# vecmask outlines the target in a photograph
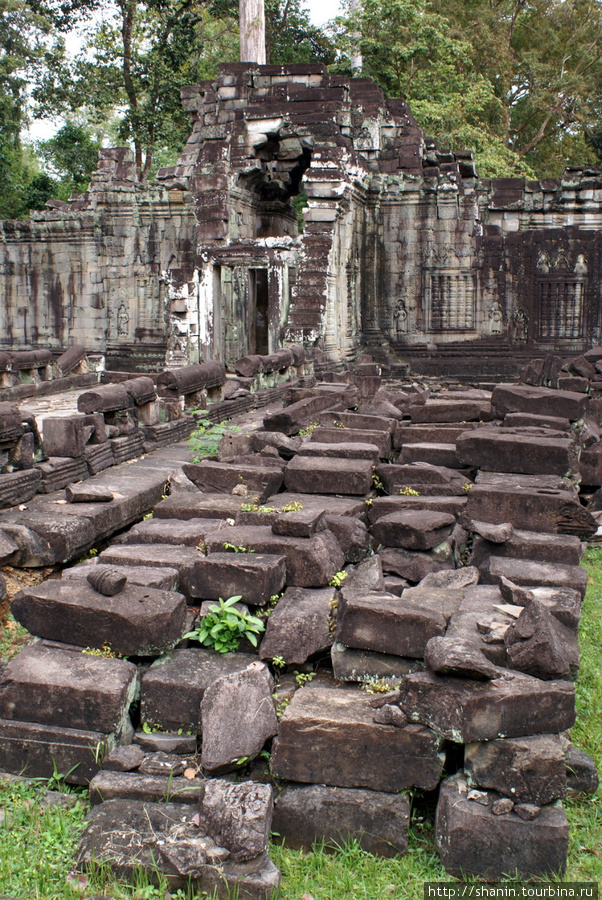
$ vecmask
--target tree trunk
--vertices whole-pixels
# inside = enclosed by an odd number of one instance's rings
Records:
[[[240,62],[249,62],[261,65],[266,65],[265,21],[264,0],[240,0]]]

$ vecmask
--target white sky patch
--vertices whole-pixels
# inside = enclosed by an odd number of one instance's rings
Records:
[[[316,25],[321,25],[333,18],[341,14],[341,7],[340,0],[306,0],[304,5],[308,8],[312,22]]]

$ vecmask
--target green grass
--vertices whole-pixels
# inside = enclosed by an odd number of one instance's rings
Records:
[[[20,783],[0,784],[0,806],[4,813],[4,824],[0,824],[0,895],[31,900],[75,900],[101,894],[120,900],[166,900],[166,884],[154,887],[142,876],[135,885],[116,881],[108,870],[100,870],[91,876],[83,892],[69,881],[75,850],[87,809],[86,794],[81,795],[72,809],[55,806],[44,808],[41,801],[46,786]],[[334,854],[316,846],[313,852],[294,851],[274,845],[269,853],[282,872],[282,900],[300,900],[305,893],[318,900],[420,900],[424,881],[452,881],[440,866],[434,849],[432,816],[426,814],[414,820],[410,834],[409,851],[404,857],[390,860],[372,856],[352,842]],[[572,731],[572,739],[575,745],[591,754],[602,772],[602,552],[602,548],[587,550],[584,562],[588,569],[589,583],[580,625],[581,671],[577,689],[578,720]],[[570,824],[569,860],[563,881],[602,882],[602,793],[600,789],[594,797],[567,800],[565,805]],[[186,900],[183,891],[170,895],[175,900]]]

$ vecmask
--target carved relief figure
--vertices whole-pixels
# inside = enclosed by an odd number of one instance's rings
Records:
[[[123,302],[118,309],[117,320],[117,331],[118,335],[128,335],[129,331],[129,313],[126,306]]]
[[[547,253],[543,251],[540,251],[537,261],[537,268],[544,274],[548,274],[550,269],[550,261]]]
[[[514,329],[514,340],[517,342],[526,342],[528,339],[528,331],[529,319],[524,309],[520,307],[516,307],[513,312],[512,318]]]
[[[579,254],[577,258],[574,270],[575,275],[585,275],[588,273],[588,269],[586,261],[584,254]]]
[[[503,329],[503,310],[499,301],[495,301],[489,309],[490,329],[490,334],[495,335],[501,334]]]
[[[393,312],[394,328],[394,334],[399,339],[402,335],[407,334],[408,328],[408,315],[405,300],[402,298],[397,302]]]

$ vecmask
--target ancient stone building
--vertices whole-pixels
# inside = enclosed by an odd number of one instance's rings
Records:
[[[260,66],[244,63],[222,66],[217,79],[184,90],[183,101],[192,116],[192,133],[176,167],[160,170],[157,183],[137,185],[128,150],[103,151],[88,194],[22,221],[0,223],[0,349],[39,347],[59,349],[76,342],[105,357],[108,369],[153,370],[202,357],[227,361],[297,342],[326,351],[334,360],[351,360],[363,346],[383,360],[408,361],[423,371],[456,358],[519,360],[545,351],[574,352],[601,340],[602,176],[600,170],[567,169],[561,182],[478,178],[469,152],[445,153],[426,139],[403,100],[387,100],[372,81],[327,75],[321,66]]]

